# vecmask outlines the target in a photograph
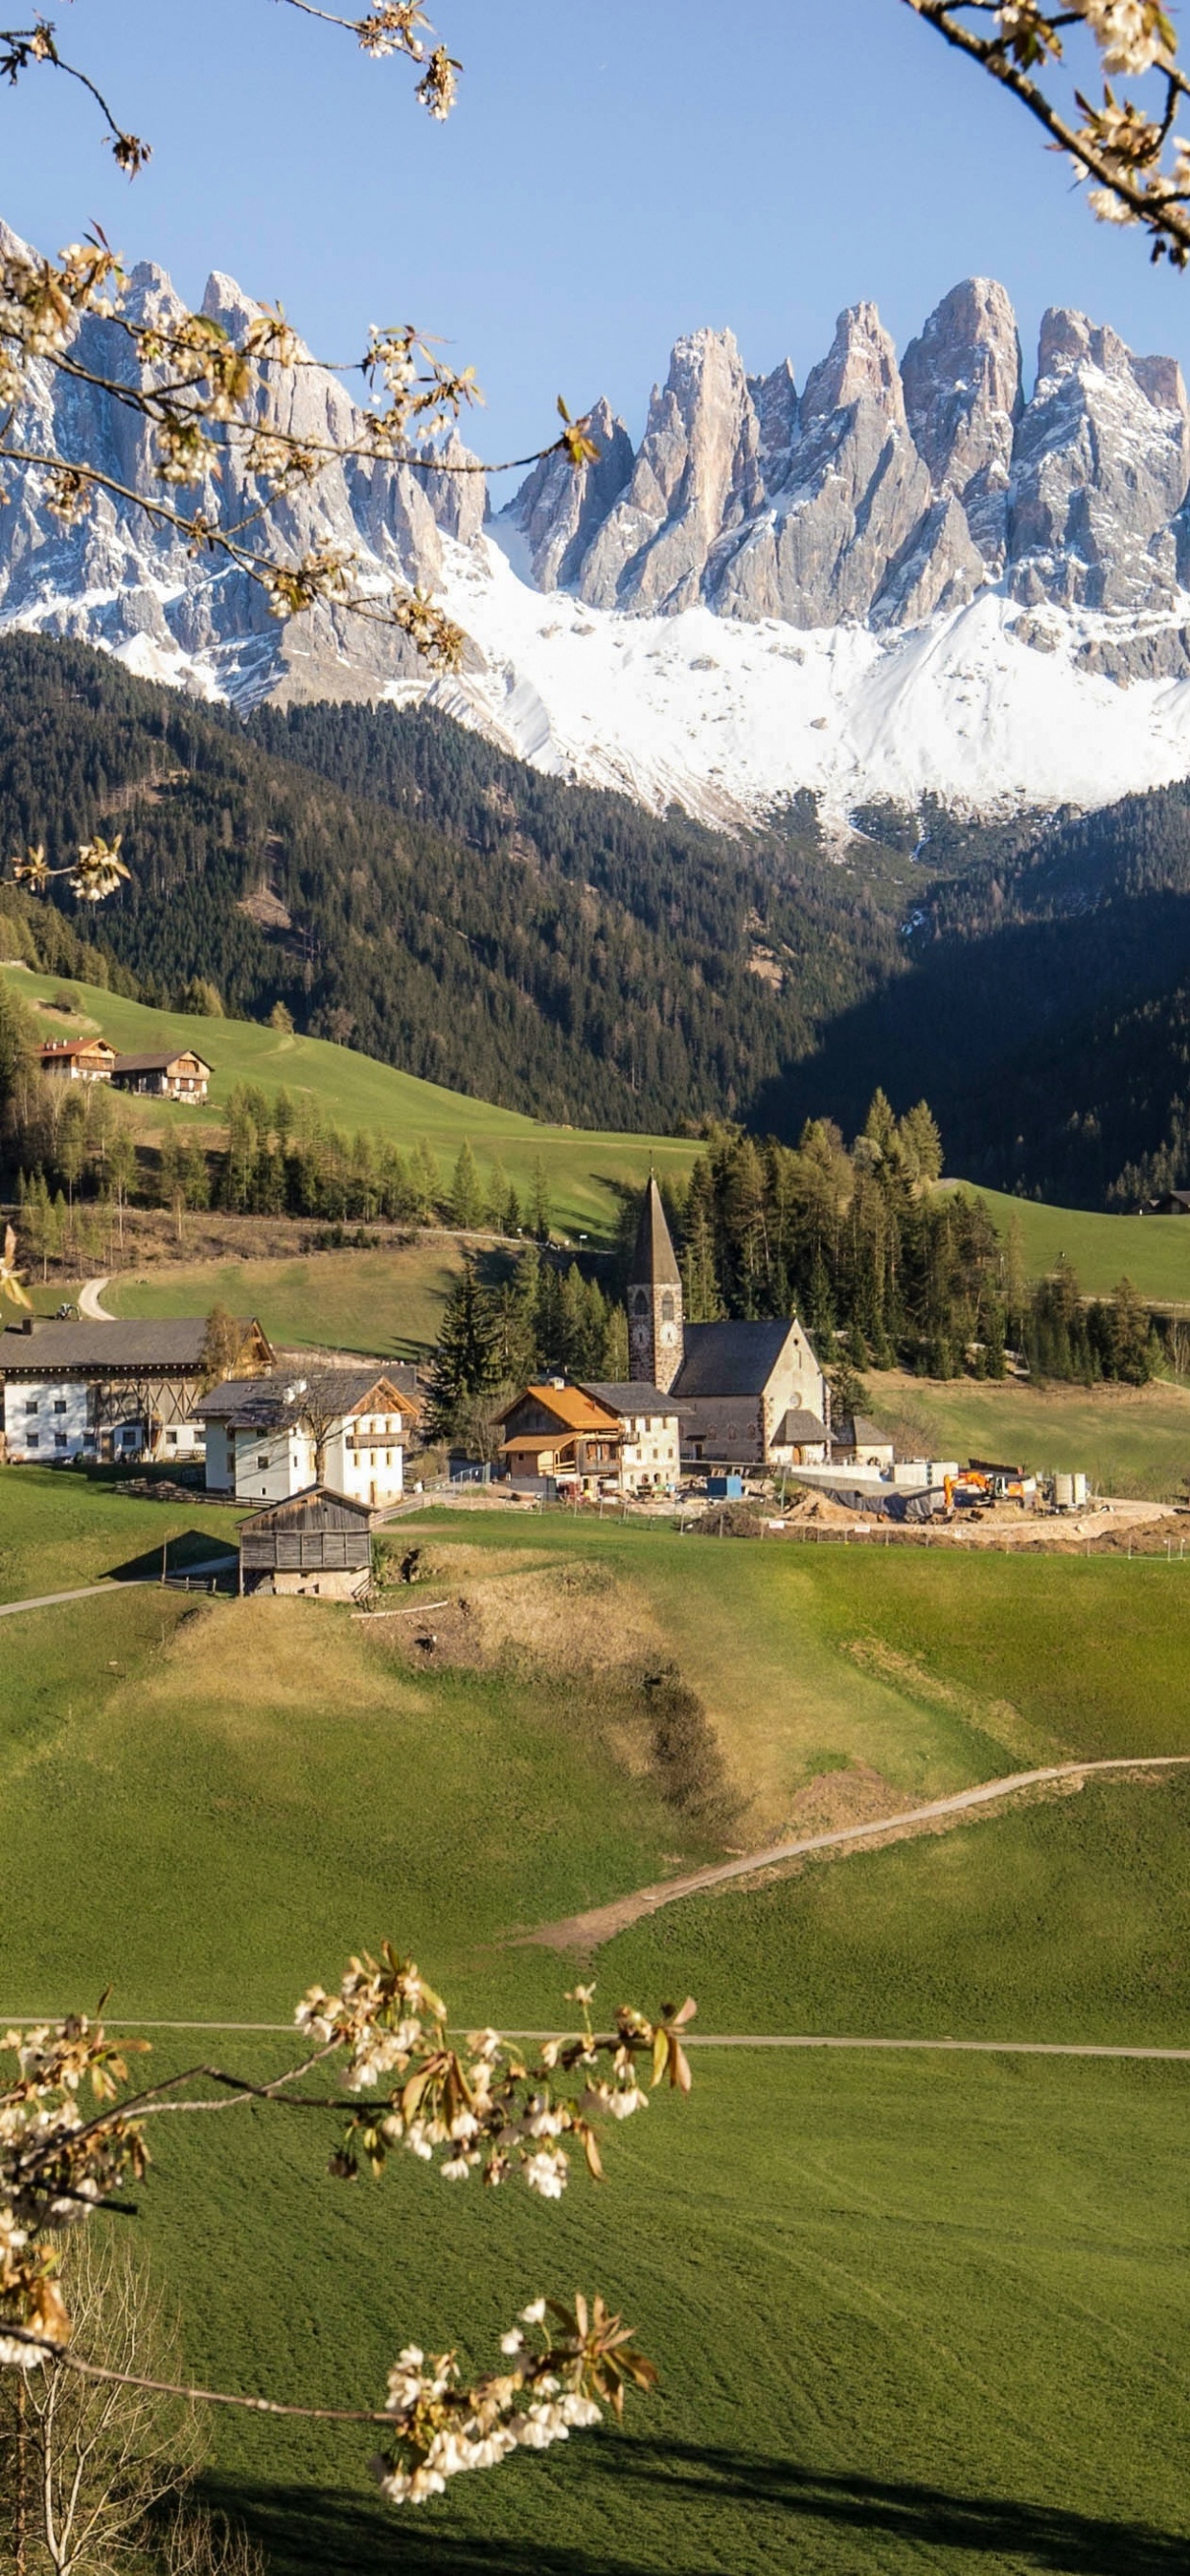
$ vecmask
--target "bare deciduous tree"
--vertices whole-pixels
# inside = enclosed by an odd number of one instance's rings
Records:
[[[178,2318],[152,2283],[144,2263],[128,2238],[87,2232],[68,2245],[60,2276],[71,2306],[77,2354],[113,2374],[102,2380],[56,2371],[0,2373],[0,2485],[27,2576],[106,2576],[142,2547],[151,2512],[184,2493],[199,2466],[200,2450],[194,2413],[178,2398],[136,2384],[137,2378],[177,2379],[181,2368]],[[200,2558],[178,2560],[177,2576],[198,2576],[204,2562]],[[240,2576],[234,2557],[228,2563],[228,2576]]]

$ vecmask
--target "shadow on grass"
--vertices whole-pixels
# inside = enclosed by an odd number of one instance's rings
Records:
[[[1064,2576],[1186,2576],[1187,2536],[1003,2496],[963,2495],[925,2484],[817,2472],[791,2461],[707,2446],[637,2442],[607,2436],[583,2449],[584,2468],[656,2492],[655,2543],[644,2556],[622,2556],[587,2540],[564,2544],[452,2532],[441,2504],[394,2516],[362,2494],[324,2493],[312,2488],[222,2486],[209,2492],[212,2503],[246,2524],[267,2555],[271,2576],[303,2576],[315,2567],[342,2576],[370,2576],[390,2558],[414,2576],[590,2576],[718,2576],[724,2566],[770,2568],[796,2546],[800,2564],[858,2567],[870,2557],[887,2568],[889,2540],[903,2541],[906,2566],[936,2552],[940,2564],[955,2567],[986,2555],[997,2565]],[[593,2488],[585,2481],[575,2520],[590,2531]],[[812,2553],[834,2534],[829,2562]]]
[[[199,1529],[169,1536],[164,1552],[165,1571],[170,1578],[201,1567],[219,1566],[227,1571],[235,1568],[237,1552],[232,1534],[226,1540]],[[102,1579],[114,1582],[133,1582],[160,1581],[163,1571],[163,1548],[161,1544],[152,1544],[136,1556],[108,1569]]]

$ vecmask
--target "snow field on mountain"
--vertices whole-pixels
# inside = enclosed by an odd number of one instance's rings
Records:
[[[673,798],[711,822],[758,814],[803,786],[819,792],[826,819],[839,819],[859,800],[884,796],[910,804],[931,791],[956,808],[994,814],[1036,804],[1099,805],[1133,789],[1164,784],[1190,770],[1190,681],[1159,680],[1125,685],[1075,668],[1073,657],[1108,621],[1049,608],[1046,621],[1061,641],[1051,653],[1020,642],[1013,631],[1020,609],[998,589],[983,592],[963,610],[906,634],[880,636],[856,625],[805,633],[773,620],[754,625],[723,619],[701,605],[674,617],[639,617],[593,609],[561,591],[543,595],[517,576],[517,539],[498,526],[465,548],[446,541],[442,595],[485,655],[487,668],[433,685],[432,700],[550,773],[627,791],[657,809]],[[398,683],[389,694],[409,700],[423,693]]]

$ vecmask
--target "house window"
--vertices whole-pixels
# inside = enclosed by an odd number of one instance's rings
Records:
[[[649,1303],[646,1291],[642,1287],[635,1292],[633,1303],[633,1311],[636,1316],[643,1317],[648,1315]]]
[[[178,1434],[176,1430],[169,1430],[166,1435],[167,1445],[177,1446],[178,1441]]]
[[[34,1432],[27,1435],[27,1446],[30,1448],[35,1448],[39,1446],[39,1433]]]
[[[28,1416],[37,1416],[39,1409],[39,1404],[37,1399],[26,1398],[26,1412]]]
[[[675,1318],[675,1311],[674,1300],[672,1292],[667,1290],[663,1294],[661,1304],[661,1316],[662,1322],[672,1324]]]
[[[269,1464],[269,1458],[267,1453],[262,1453],[258,1455],[257,1465],[259,1469],[267,1469]]]
[[[64,1415],[67,1410],[67,1405],[66,1400],[59,1399],[54,1402],[53,1410],[56,1415]]]
[[[60,1432],[55,1434],[55,1448],[58,1450],[65,1450],[68,1444],[67,1435]]]

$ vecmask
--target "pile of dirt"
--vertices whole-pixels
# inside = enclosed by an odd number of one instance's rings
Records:
[[[855,1527],[868,1515],[842,1503],[827,1492],[810,1489],[787,1502],[785,1516],[788,1523],[818,1523],[839,1527]]]

